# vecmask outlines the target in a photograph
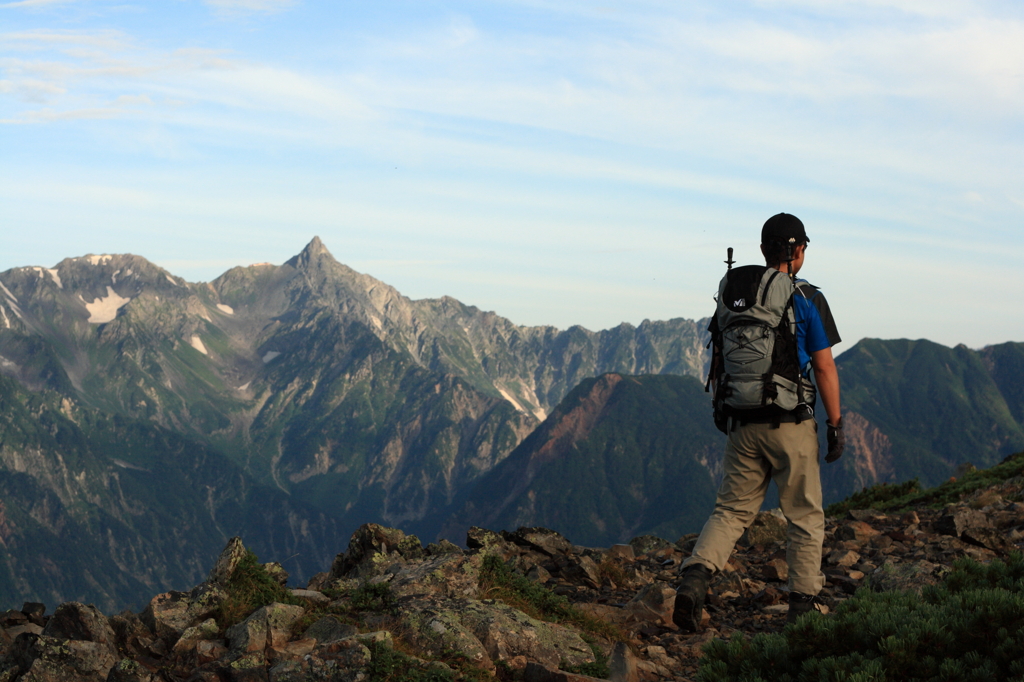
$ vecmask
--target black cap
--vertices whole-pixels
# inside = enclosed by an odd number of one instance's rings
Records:
[[[777,242],[784,243],[793,238],[797,244],[809,242],[803,223],[795,216],[785,213],[780,213],[768,219],[764,224],[761,235],[761,243]]]

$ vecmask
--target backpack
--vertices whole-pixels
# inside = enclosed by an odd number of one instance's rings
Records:
[[[706,390],[714,384],[715,421],[720,430],[726,431],[726,419],[732,415],[742,422],[744,417],[760,419],[771,418],[794,410],[801,405],[813,406],[816,398],[815,386],[802,373],[798,354],[793,297],[802,293],[788,274],[766,266],[751,265],[728,270],[719,286],[716,312],[709,327],[713,352]]]

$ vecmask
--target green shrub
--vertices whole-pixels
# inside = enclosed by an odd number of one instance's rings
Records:
[[[371,654],[371,661],[367,671],[370,682],[454,682],[456,678],[452,671],[443,666],[427,664],[403,653],[393,649],[385,643],[377,642],[371,642],[367,644]]]
[[[920,491],[919,480],[915,478],[902,484],[894,484],[882,483],[871,486],[853,494],[846,499],[828,506],[825,510],[826,516],[841,516],[852,509],[879,509],[895,500],[899,500]]]
[[[365,584],[354,590],[351,594],[350,609],[357,611],[394,611],[395,601],[390,585],[386,583],[376,583],[374,584]]]
[[[939,681],[1024,680],[1024,558],[1017,552],[1005,562],[993,562],[986,567],[967,559],[958,560],[942,585],[924,588],[920,595],[912,592],[874,592],[863,588],[828,617],[805,616],[779,634],[758,635],[751,639],[735,636],[731,641],[714,640],[705,647],[698,678],[702,682],[748,682],[775,680],[782,682],[839,681]]]
[[[1024,451],[1007,457],[999,464],[990,468],[972,471],[957,479],[952,478],[933,488],[922,490],[916,479],[900,484],[876,484],[826,508],[825,513],[830,516],[839,516],[851,509],[864,509],[871,508],[883,511],[901,511],[909,508],[923,506],[938,508],[950,503],[955,503],[967,496],[980,490],[1004,483],[1010,479],[1024,475]]]
[[[295,597],[268,574],[252,551],[248,549],[237,565],[226,585],[227,599],[218,606],[216,620],[220,628],[224,629],[243,620],[259,608],[276,602],[301,606],[302,601]]]

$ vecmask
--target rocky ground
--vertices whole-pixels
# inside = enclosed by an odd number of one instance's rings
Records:
[[[538,528],[499,533],[473,528],[465,551],[449,543],[423,545],[413,536],[371,524],[359,528],[346,551],[303,589],[286,589],[287,575],[275,564],[257,565],[238,539],[230,541],[206,581],[190,591],[158,594],[141,614],[127,612],[107,617],[92,606],[71,602],[57,606],[49,616],[41,603],[0,614],[0,682],[110,681],[115,682],[289,682],[303,680],[419,680],[494,679],[533,682],[585,680],[596,674],[619,680],[695,679],[702,645],[713,638],[782,630],[787,610],[784,523],[777,514],[763,512],[739,544],[727,568],[713,578],[701,632],[681,633],[671,622],[678,568],[693,546],[695,535],[672,542],[648,535],[607,549],[577,547],[554,531]],[[833,610],[863,584],[879,590],[915,589],[938,582],[959,556],[987,561],[1019,548],[1024,540],[1024,506],[1019,501],[1022,483],[1016,480],[978,491],[943,509],[921,509],[890,515],[867,509],[829,520],[822,568],[829,581],[821,597]]]

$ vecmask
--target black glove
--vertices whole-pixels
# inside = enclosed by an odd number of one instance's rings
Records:
[[[839,423],[834,426],[826,422],[827,430],[827,454],[824,460],[828,463],[832,463],[840,459],[844,451],[845,445],[845,437],[842,424],[842,419],[840,418]]]

